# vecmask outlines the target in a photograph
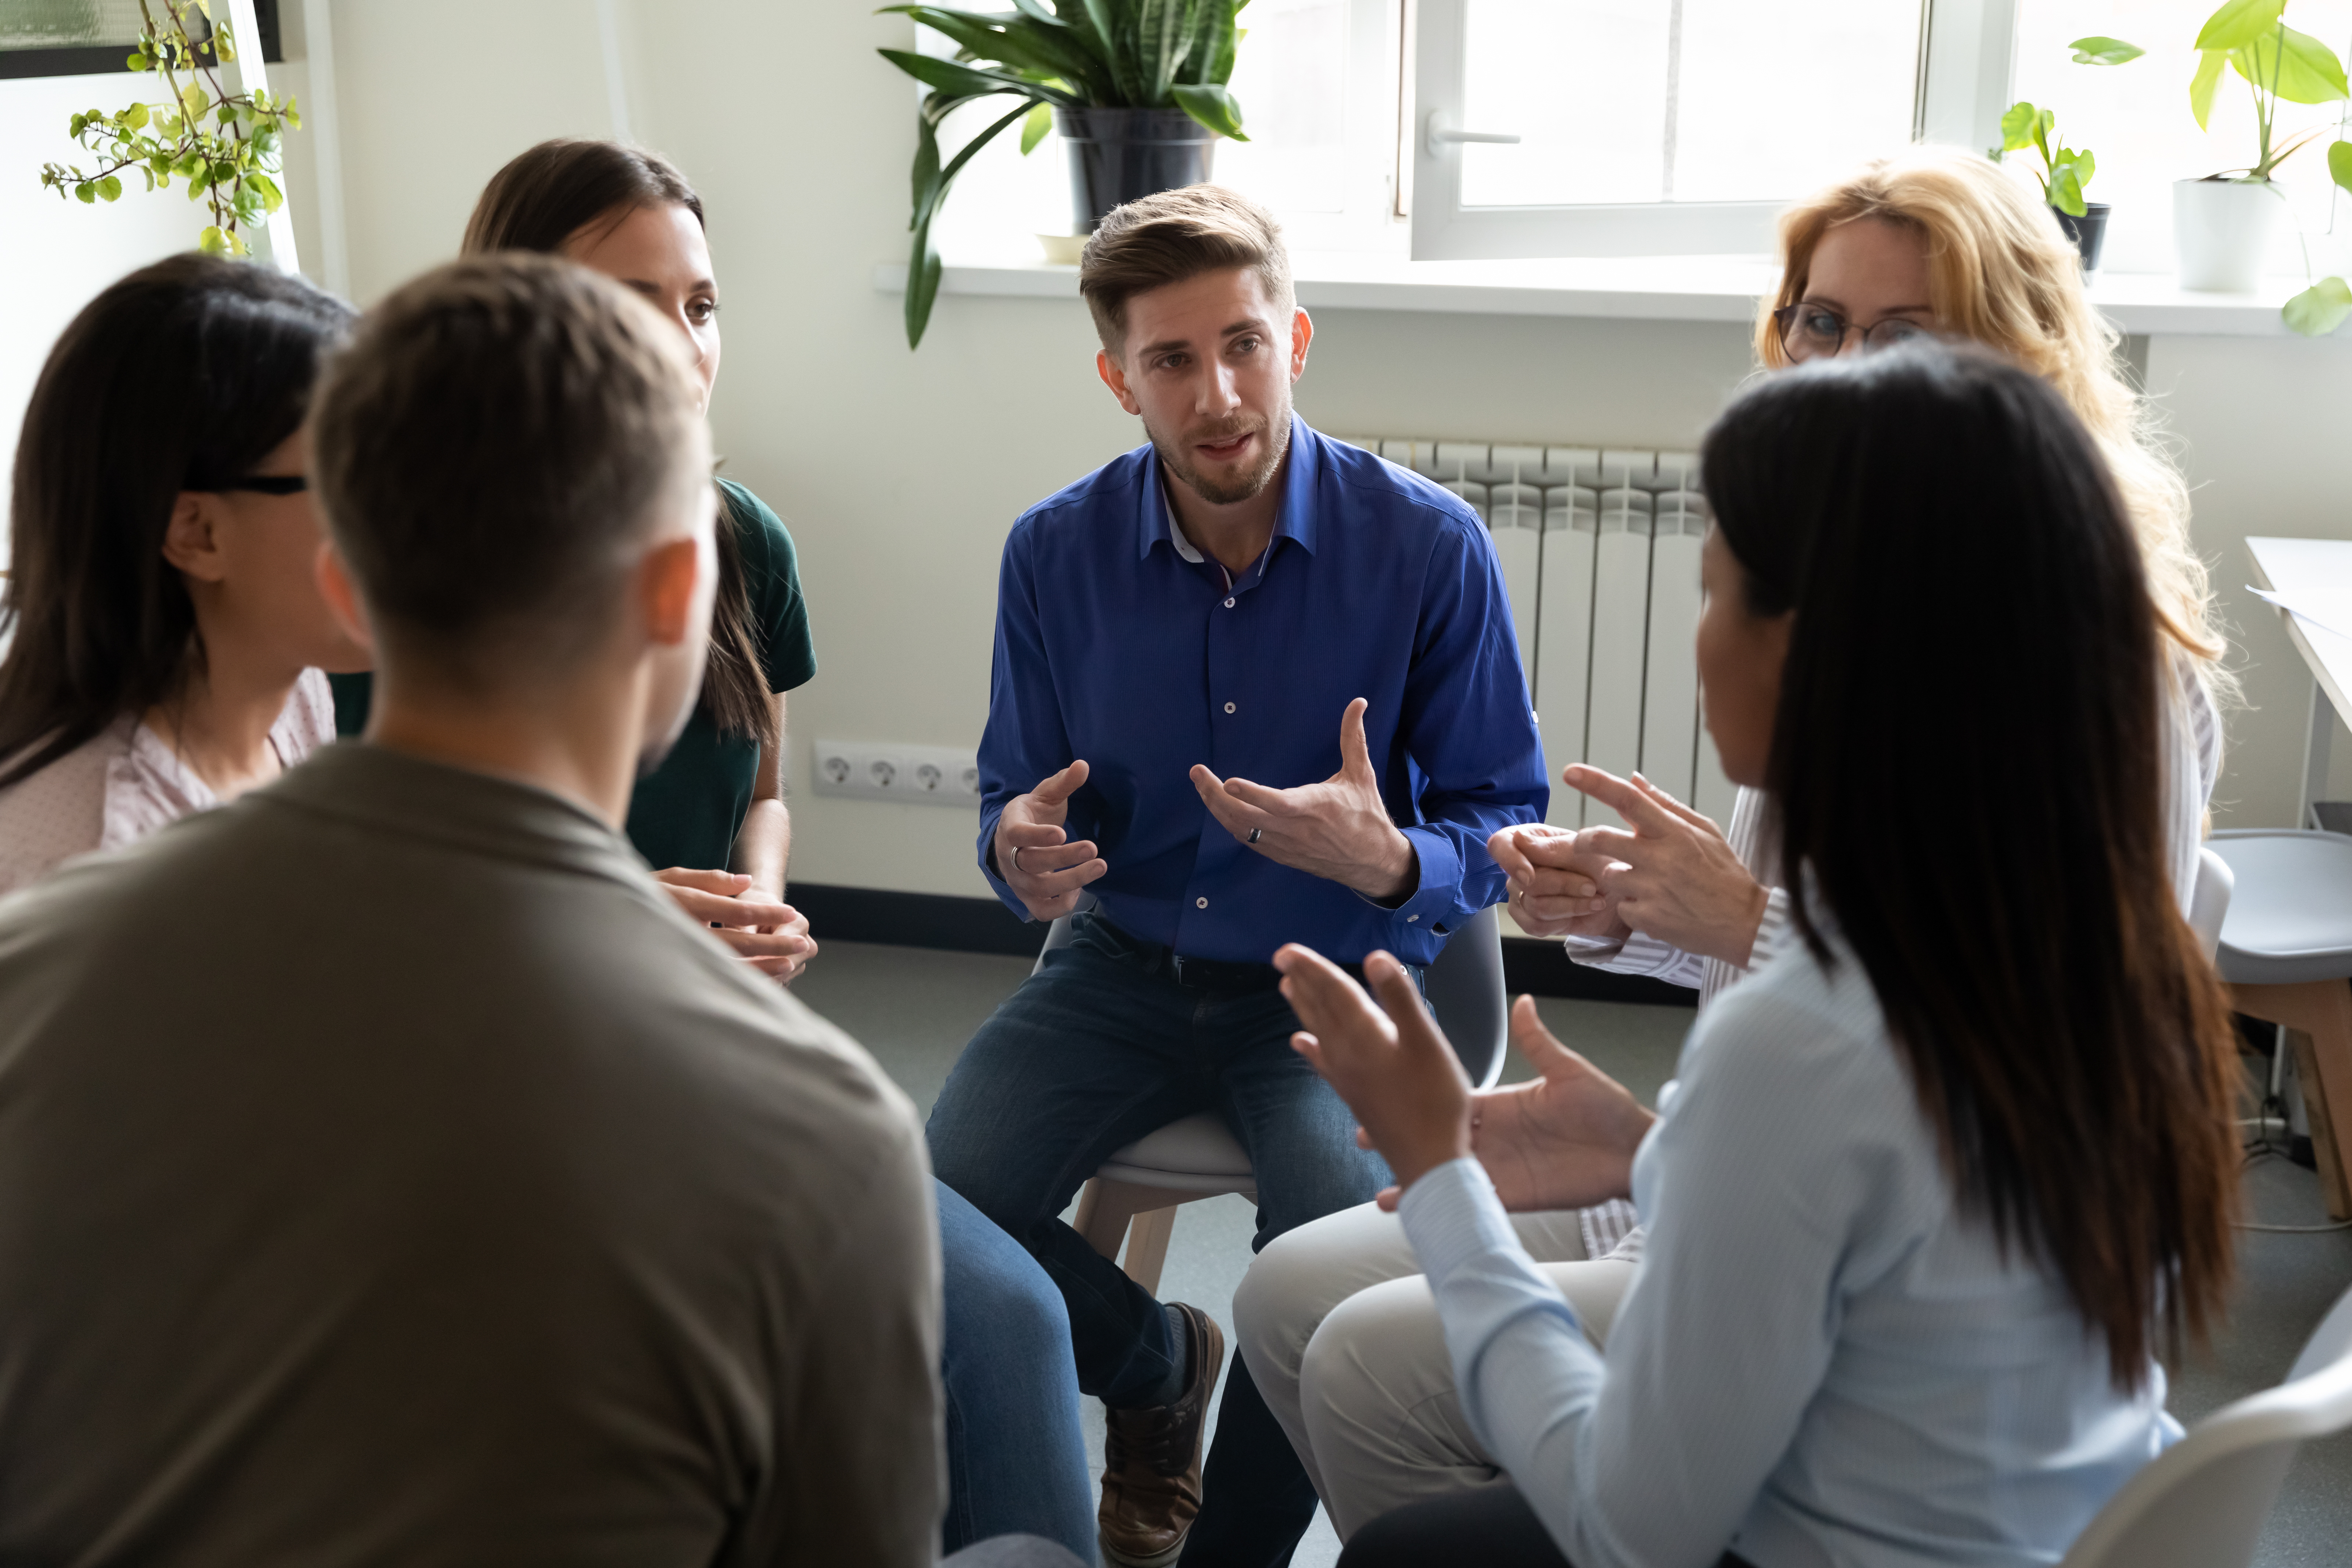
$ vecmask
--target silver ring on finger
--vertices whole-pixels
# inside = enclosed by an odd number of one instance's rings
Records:
[[[1251,845],[1255,845],[1260,841],[1264,830],[1260,827],[1253,827],[1250,831],[1246,842]]]
[[[1020,856],[1023,847],[1016,846],[1012,855],[1012,863],[1015,871],[1024,871],[1020,860]]]

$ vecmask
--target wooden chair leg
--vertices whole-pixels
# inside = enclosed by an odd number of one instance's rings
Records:
[[[2307,1057],[2298,1046],[2298,1069],[2331,1218],[2352,1219],[2352,1148],[2339,1133],[2352,1132],[2352,984],[2340,979],[2292,985],[2231,985],[2232,1005],[2240,1012],[2299,1032],[2309,1038]],[[2346,1115],[2348,1126],[2338,1130],[2334,1116]]]
[[[1107,1181],[1099,1176],[1090,1179],[1082,1189],[1073,1226],[1099,1255],[1116,1260],[1135,1209],[1122,1201],[1129,1190],[1127,1184]]]
[[[1148,1293],[1156,1297],[1178,1208],[1172,1205],[1140,1213],[1131,1219],[1123,1265],[1124,1272]]]

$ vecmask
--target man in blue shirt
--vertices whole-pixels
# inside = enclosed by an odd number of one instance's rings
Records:
[[[1215,1110],[1247,1147],[1260,1197],[1256,1247],[1302,1223],[1369,1200],[1389,1179],[1378,1156],[1356,1148],[1353,1117],[1288,1045],[1297,1026],[1269,961],[1283,942],[1299,941],[1349,964],[1384,949],[1418,972],[1458,925],[1505,894],[1485,841],[1500,827],[1541,820],[1549,793],[1503,584],[1486,529],[1461,500],[1410,473],[1318,435],[1292,415],[1290,394],[1312,337],[1272,216],[1233,193],[1203,185],[1134,202],[1108,216],[1087,246],[1079,280],[1104,342],[1098,373],[1151,440],[1023,515],[1003,552],[989,721],[981,748],[981,866],[1007,905],[1039,921],[1073,914],[1074,934],[974,1037],[941,1094],[928,1128],[936,1174],[1029,1247],[1064,1291],[1081,1383],[1110,1413],[1101,1525],[1105,1554],[1122,1565],[1286,1563],[1317,1502],[1310,1482],[1242,1363],[1234,1365],[1202,1490],[1199,1436],[1223,1338],[1204,1312],[1156,1301],[1055,1216],[1111,1152],[1188,1114]]]

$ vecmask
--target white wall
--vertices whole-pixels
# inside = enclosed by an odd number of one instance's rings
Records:
[[[822,669],[791,701],[797,879],[907,890],[982,893],[963,813],[823,798],[805,789],[812,736],[972,744],[984,717],[995,568],[1004,531],[1019,510],[1140,438],[1093,377],[1091,330],[1076,302],[944,298],[919,355],[905,349],[898,297],[873,290],[873,264],[903,257],[913,89],[873,48],[909,44],[912,25],[848,0],[629,0],[624,11],[631,118],[638,138],[676,159],[704,192],[724,295],[725,367],[712,415],[729,470],[772,501],[799,541]],[[454,250],[476,191],[499,163],[544,135],[606,133],[611,122],[593,0],[543,0],[528,6],[427,0],[395,7],[334,0],[353,291],[363,303]],[[1298,402],[1311,421],[1338,432],[1686,447],[1749,366],[1744,331],[1730,326],[1328,311]],[[2252,709],[2234,715],[2221,814],[2238,824],[2285,822],[2293,814],[2307,686],[2277,626],[2247,607],[2242,536],[2265,531],[2352,535],[2352,445],[2333,432],[2352,400],[2352,342],[2159,338],[2150,350],[2149,380],[2166,396],[2199,490],[2199,538],[2241,630]],[[298,203],[308,178],[299,136],[288,170]],[[415,39],[461,40],[424,61]],[[1987,788],[2004,787],[2000,759],[1983,759]],[[59,286],[79,304],[97,279]]]

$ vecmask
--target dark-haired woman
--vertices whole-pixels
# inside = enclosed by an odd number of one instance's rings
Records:
[[[720,581],[702,699],[688,729],[659,769],[638,783],[625,826],[629,837],[688,914],[709,922],[750,963],[789,980],[815,951],[804,920],[782,903],[791,833],[781,788],[784,691],[811,679],[816,668],[790,537],[776,515],[743,487],[721,479]],[[950,1497],[942,1531],[947,1551],[1013,1532],[1043,1535],[1092,1563],[1097,1530],[1066,1310],[1057,1290],[1027,1252],[950,1189],[935,1183],[943,1262],[943,1368]],[[653,153],[604,141],[557,140],[530,148],[494,175],[469,221],[462,248],[467,254],[512,249],[559,253],[631,286],[672,321],[691,347],[707,397],[719,368],[718,291],[698,197],[678,170]],[[369,690],[363,679],[337,681],[338,715],[347,733],[362,727]]]
[[[1697,638],[1708,729],[1734,781],[1767,791],[1780,824],[1780,881],[1794,892],[1788,935],[1695,1026],[1661,1117],[1544,1034],[1524,998],[1517,1026],[1546,1071],[1537,1083],[1475,1096],[1393,963],[1367,962],[1381,1008],[1322,960],[1295,946],[1280,954],[1307,1055],[1347,1099],[1400,1179],[1399,1215],[1427,1273],[1355,1296],[1325,1320],[1306,1356],[1309,1441],[1384,1423],[1414,1436],[1430,1484],[1333,1500],[1352,1568],[1448,1560],[1517,1566],[2051,1563],[2132,1473],[2174,1438],[2158,1357],[2203,1334],[2221,1312],[2231,1264],[2233,1047],[2223,994],[2175,902],[2163,820],[2159,645],[2140,547],[2092,438],[2046,382],[1993,359],[1922,347],[1775,377],[1742,395],[1708,436],[1707,599]],[[1636,1193],[1650,1238],[1601,1359],[1572,1309],[1517,1243],[1505,1209],[1581,1204]],[[1433,1300],[1457,1389],[1324,1394],[1323,1370],[1381,1354],[1351,1341],[1360,1302],[1412,1291]],[[1955,757],[1995,763],[2015,787],[1990,791]]]
[[[625,827],[628,837],[679,904],[761,971],[788,983],[817,951],[805,919],[783,902],[792,830],[782,782],[786,693],[814,677],[816,661],[791,535],[775,513],[742,485],[721,478],[719,586],[702,695],[688,727],[657,769],[638,783]],[[521,250],[560,254],[630,286],[675,324],[689,348],[707,404],[719,367],[719,288],[705,236],[701,199],[677,169],[656,154],[610,142],[562,140],[539,143],[493,175],[467,222],[461,254]],[[352,735],[364,729],[372,682],[364,674],[334,681],[339,729]]]
[[[321,355],[346,332],[351,309],[299,279],[264,268],[189,254],[136,271],[104,290],[75,318],[47,359],[27,409],[16,456],[11,517],[12,571],[0,601],[0,629],[11,633],[0,668],[0,894],[83,852],[120,847],[274,777],[334,736],[324,670],[364,669],[369,658],[337,628],[312,577],[322,532],[307,493],[299,432]]]

